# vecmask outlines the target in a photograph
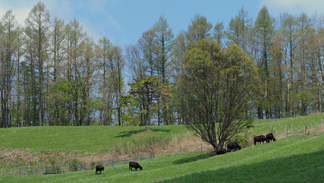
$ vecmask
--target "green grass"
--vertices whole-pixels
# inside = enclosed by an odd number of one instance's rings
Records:
[[[152,126],[149,128],[153,131],[143,132],[146,127],[132,126],[123,127],[115,126],[96,126],[68,127],[64,126],[52,127],[29,127],[0,129],[0,148],[17,149],[44,150],[75,151],[97,154],[103,154],[114,150],[116,146],[123,148],[129,147],[129,144],[137,144],[146,145],[162,139],[170,139],[176,136],[178,137],[187,132],[188,130],[184,125],[175,125],[173,126]],[[286,133],[287,129],[291,132],[296,132],[304,129],[306,125],[310,128],[316,128],[324,124],[324,114],[317,115],[314,115],[291,118],[286,118],[275,120],[255,120],[254,124],[255,128],[250,128],[248,132],[256,135],[274,132],[275,136],[278,134]]]
[[[124,182],[324,182],[324,177],[322,173],[324,169],[324,133],[320,131],[309,135],[304,134],[285,138],[275,142],[248,147],[239,151],[219,156],[211,157],[197,152],[172,155],[140,162],[144,169],[143,171],[129,171],[127,165],[106,168],[102,175],[95,175],[93,171],[84,171],[54,175],[14,176],[0,176],[0,182]],[[97,154],[104,154],[113,151],[116,146],[123,148],[129,147],[129,144],[144,145],[175,137],[181,139],[181,135],[186,134],[188,130],[185,126],[180,125],[176,126],[150,126],[151,131],[143,131],[145,127],[109,127],[105,126],[73,127],[31,127],[0,129],[0,149],[14,149],[47,150],[83,152]],[[323,129],[324,114],[273,120],[255,120],[253,128],[248,129],[248,134],[257,135],[272,132],[276,135],[303,131],[305,127]]]
[[[321,135],[301,135],[288,137],[272,143],[253,146],[234,152],[212,157],[208,157],[204,154],[196,153],[186,153],[163,157],[139,162],[143,167],[143,171],[129,171],[127,165],[122,165],[114,167],[106,167],[104,172],[100,175],[95,175],[95,171],[84,171],[54,175],[16,176],[0,176],[0,182],[48,182],[128,182],[194,182],[324,182],[324,134]]]
[[[303,116],[295,117],[278,119],[260,120],[255,120],[254,123],[255,128],[250,128],[249,132],[256,134],[264,134],[264,135],[270,132],[272,132],[275,134],[281,134],[285,133],[286,134],[288,129],[288,134],[293,132],[297,132],[305,129],[305,126],[307,126],[307,129],[313,128],[317,128],[324,125],[324,114],[318,114],[316,115]]]
[[[123,127],[115,126],[112,127],[104,126],[69,127],[63,126],[58,127],[29,127],[0,129],[0,148],[20,149],[45,150],[80,151],[97,154],[103,154],[113,150],[116,145],[125,146],[130,142],[136,144],[140,143],[144,144],[147,142],[161,139],[170,138],[176,135],[182,134],[187,132],[187,129],[183,126],[150,126],[151,131],[142,132],[146,127],[132,126]]]

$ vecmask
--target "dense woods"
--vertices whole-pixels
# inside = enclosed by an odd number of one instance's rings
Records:
[[[199,83],[213,78],[205,78],[194,83],[188,69],[193,69],[195,62],[190,60],[199,53],[193,55],[195,47],[205,41],[212,41],[211,45],[218,44],[219,48],[240,53],[237,49],[241,49],[247,56],[244,60],[251,60],[257,71],[257,78],[249,79],[246,85],[239,84],[232,86],[232,91],[239,87],[254,85],[257,89],[248,92],[249,99],[244,99],[245,115],[261,119],[282,118],[321,112],[324,104],[322,100],[324,84],[324,17],[315,16],[310,17],[305,14],[295,15],[284,13],[277,17],[272,17],[266,7],[262,8],[255,20],[249,17],[247,10],[243,8],[231,19],[228,25],[218,22],[211,23],[203,15],[194,15],[186,30],[174,35],[166,19],[161,16],[151,28],[143,33],[136,44],[123,47],[115,45],[105,36],[96,42],[91,39],[76,18],[67,22],[56,17],[52,18],[45,4],[38,2],[26,18],[24,26],[16,22],[14,13],[9,9],[1,19],[0,28],[0,127],[47,126],[115,125],[163,125],[191,123],[195,118],[188,108],[195,109],[200,103],[192,105],[197,96],[194,86],[203,86]],[[213,91],[206,91],[205,97],[212,93],[216,96],[220,91],[216,81],[208,81],[216,85]],[[214,102],[214,108],[220,105]],[[211,111],[212,116],[217,112]]]

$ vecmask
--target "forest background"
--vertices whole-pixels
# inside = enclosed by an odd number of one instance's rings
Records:
[[[179,79],[184,69],[184,59],[187,52],[202,39],[211,39],[225,48],[234,43],[253,59],[255,65],[259,70],[259,82],[253,83],[260,89],[255,93],[251,93],[250,108],[245,112],[255,118],[261,119],[280,118],[323,112],[323,90],[324,18],[315,14],[311,17],[304,13],[297,15],[283,13],[274,18],[264,6],[253,21],[245,8],[241,8],[226,26],[221,21],[213,24],[200,14],[193,15],[186,30],[174,35],[167,19],[161,16],[151,28],[143,32],[137,43],[123,47],[115,45],[107,36],[95,41],[90,37],[76,18],[66,22],[58,18],[52,18],[45,4],[39,1],[30,11],[23,25],[18,24],[12,11],[8,10],[1,19],[0,32],[0,106],[0,127],[46,126],[117,125],[121,126],[132,125],[157,125],[188,124],[191,120],[187,110],[188,102],[184,96],[185,86]]]

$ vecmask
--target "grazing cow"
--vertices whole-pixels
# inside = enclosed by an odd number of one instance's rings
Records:
[[[273,140],[271,141],[276,141],[276,139],[274,137],[273,133],[268,133],[266,136],[266,137],[269,141]]]
[[[224,148],[220,148],[216,150],[216,155],[225,154],[226,153],[226,149]]]
[[[231,152],[231,150],[235,150],[234,151],[238,149],[240,150],[241,149],[241,145],[240,147],[237,142],[235,142],[227,144],[227,148],[228,150],[226,151]]]
[[[136,162],[129,162],[129,169],[133,170],[131,169],[134,168],[135,168],[136,171],[139,167],[140,170],[142,170],[142,166],[141,166]]]
[[[101,175],[101,171],[104,171],[104,166],[100,165],[96,165],[95,169],[96,167],[96,175],[98,171],[99,171]]]
[[[260,142],[261,145],[261,141],[263,144],[265,140],[268,144],[270,142],[269,139],[268,139],[263,135],[259,135],[261,136],[255,136],[254,139],[254,145],[256,145],[256,142]]]

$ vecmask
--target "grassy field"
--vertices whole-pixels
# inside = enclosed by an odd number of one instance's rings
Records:
[[[128,182],[194,182],[324,182],[324,134],[314,134],[312,135],[300,135],[288,137],[268,144],[260,144],[253,146],[234,152],[212,157],[209,157],[205,154],[197,153],[185,153],[158,158],[139,162],[143,167],[143,171],[130,171],[127,165],[122,165],[114,167],[106,167],[101,175],[96,175],[94,171],[82,171],[57,175],[17,176],[0,176],[0,182],[48,182]]]
[[[117,146],[121,147],[129,145],[129,143],[135,144],[149,144],[164,139],[171,140],[172,137],[181,135],[187,132],[187,128],[183,126],[151,126],[149,131],[143,131],[146,127],[132,126],[123,127],[115,126],[111,127],[105,126],[69,127],[64,126],[54,127],[30,127],[16,128],[0,129],[0,148],[22,149],[43,150],[81,151],[89,153],[102,154],[112,151]]]
[[[252,128],[246,129],[246,133],[251,139],[255,135],[259,135],[273,132],[279,140],[273,143],[248,147],[236,152],[208,158],[206,154],[194,153],[185,153],[173,155],[169,151],[158,158],[141,162],[145,171],[129,171],[126,165],[107,168],[102,175],[94,175],[94,171],[83,171],[58,175],[22,176],[0,176],[0,182],[92,182],[96,181],[103,182],[210,182],[226,182],[274,182],[318,182],[323,182],[323,176],[317,172],[323,172],[324,136],[322,135],[324,130],[324,114],[274,120],[255,120]],[[125,153],[131,154],[139,150],[144,152],[152,150],[153,146],[157,148],[165,148],[161,146],[171,146],[167,150],[189,142],[193,136],[184,125],[175,126],[151,126],[149,131],[144,131],[145,127],[109,127],[105,126],[73,127],[31,127],[0,129],[0,161],[2,169],[8,171],[18,166],[25,166],[30,162],[35,162],[35,158],[44,163],[39,165],[41,166],[56,156],[63,158],[55,160],[64,164],[69,158],[77,156],[77,153],[89,153],[95,156],[105,156],[110,153],[121,154]],[[309,131],[305,134],[305,126]],[[253,144],[250,138],[249,146]]]
[[[150,126],[151,131],[144,132],[145,127],[133,126],[122,127],[116,126],[93,126],[71,127],[62,126],[56,127],[29,127],[0,129],[0,148],[20,149],[43,150],[76,151],[80,151],[88,153],[103,154],[116,150],[116,147],[121,148],[127,148],[131,149],[135,146],[147,146],[161,141],[168,143],[174,138],[178,138],[187,133],[188,129],[182,125],[175,125],[171,126]],[[324,114],[320,114],[318,115],[314,115],[291,118],[286,118],[275,120],[255,120],[254,125],[256,127],[248,129],[248,133],[254,135],[264,134],[271,132],[275,133],[275,136],[303,131],[306,125],[308,129],[313,128],[324,128]]]
[[[311,129],[315,129],[324,128],[324,114],[318,114],[316,115],[302,116],[298,117],[286,118],[279,119],[259,120],[255,120],[254,124],[255,128],[250,128],[249,132],[256,135],[261,134],[259,135],[264,134],[264,135],[270,132],[274,132],[275,136],[280,135],[286,135],[288,132],[288,135],[292,133],[304,132],[306,126],[307,126],[307,130]]]

